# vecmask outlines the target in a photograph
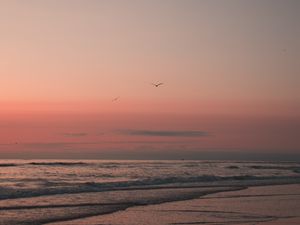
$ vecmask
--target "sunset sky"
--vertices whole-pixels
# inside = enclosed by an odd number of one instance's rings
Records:
[[[30,0],[26,1],[2,0],[0,7],[0,157],[5,158],[175,158],[191,158],[217,154],[223,159],[234,153],[238,155],[258,154],[291,155],[300,154],[300,25],[300,0],[230,0],[226,1],[208,0],[197,1],[189,0],[114,1],[76,0]],[[165,84],[156,88],[150,83],[162,82]]]

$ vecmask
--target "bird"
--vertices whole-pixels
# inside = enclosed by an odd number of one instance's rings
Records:
[[[161,85],[163,85],[163,83],[159,82],[161,83],[151,83],[153,86],[158,87]]]
[[[112,102],[119,100],[120,97],[119,96],[113,99],[112,98]]]

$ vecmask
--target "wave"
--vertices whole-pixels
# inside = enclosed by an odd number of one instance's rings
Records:
[[[138,187],[148,187],[152,188],[154,186],[168,185],[175,184],[180,185],[180,188],[186,184],[196,183],[203,184],[203,183],[210,184],[217,182],[229,181],[235,182],[242,181],[246,182],[257,181],[267,181],[292,180],[296,179],[300,181],[300,177],[298,176],[291,177],[277,176],[267,176],[269,177],[245,175],[241,176],[229,176],[225,177],[221,176],[203,175],[202,176],[186,177],[178,177],[156,178],[152,178],[132,181],[118,182],[109,182],[105,183],[87,182],[83,184],[87,186],[107,188],[112,188],[117,189],[115,188]]]
[[[9,167],[18,166],[18,164],[8,163],[2,163],[1,162],[0,167]]]
[[[239,167],[237,166],[232,165],[225,168],[229,169],[239,169]]]
[[[1,222],[8,225],[20,224],[47,224],[53,222],[58,222],[69,221],[71,225],[73,219],[82,219],[88,217],[106,214],[116,212],[130,207],[164,203],[165,202],[169,202],[192,199],[209,194],[227,191],[234,191],[241,190],[244,188],[238,187],[221,187],[221,188],[189,189],[183,189],[176,191],[161,190],[149,191],[127,191],[116,193],[109,192],[101,194],[81,194],[74,203],[74,196],[56,196],[52,199],[49,199],[44,203],[37,199],[23,200],[17,201],[10,205],[3,205],[0,209],[3,215],[5,212],[4,218]],[[19,213],[18,210],[38,210],[39,213],[33,214],[35,216],[30,216],[26,213]],[[105,201],[107,195],[108,197],[109,201]],[[61,212],[58,214],[58,210]]]
[[[292,170],[294,171],[292,172],[296,173],[300,173],[300,168],[297,168]]]
[[[292,171],[296,173],[300,173],[300,167],[298,166],[273,166],[257,165],[253,165],[255,166],[250,166],[251,169],[266,170],[288,170]]]
[[[31,163],[26,163],[30,165],[45,166],[71,166],[82,165],[86,165],[89,163],[79,162],[29,162]]]
[[[246,175],[244,176],[231,176],[227,177],[203,175],[204,176],[186,177],[177,177],[155,178],[144,179],[140,180],[116,182],[111,182],[99,183],[95,182],[75,183],[59,183],[55,185],[46,185],[43,187],[32,189],[23,189],[23,190],[8,188],[1,188],[0,200],[1,199],[24,198],[37,196],[63,194],[69,194],[91,192],[113,191],[132,190],[157,189],[174,188],[201,187],[241,186],[253,186],[279,184],[289,184],[300,183],[300,176],[286,177],[277,177],[271,176],[267,177],[251,176]]]
[[[28,165],[41,166],[74,166],[87,165],[91,163],[79,162],[30,162],[28,163],[0,163],[0,167],[12,167]]]

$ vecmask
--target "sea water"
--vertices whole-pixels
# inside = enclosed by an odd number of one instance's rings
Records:
[[[0,165],[0,224],[43,224],[58,221],[70,220],[113,212],[137,205],[155,204],[195,198],[210,193],[231,190],[237,190],[251,186],[300,183],[300,164],[296,162],[271,162],[231,161],[189,161],[185,160],[171,161],[139,161],[91,160],[1,160]]]

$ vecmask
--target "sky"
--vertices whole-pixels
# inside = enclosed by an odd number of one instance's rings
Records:
[[[192,0],[111,1],[81,0],[30,0],[26,1],[2,0],[0,6],[0,158],[128,158],[159,159],[202,158],[209,157],[225,159],[235,156],[239,158],[252,156],[259,159],[259,155],[275,156],[279,159],[300,154],[300,85],[300,2],[296,0],[229,0],[225,1],[209,0],[196,1]],[[165,83],[156,88],[151,83]]]

